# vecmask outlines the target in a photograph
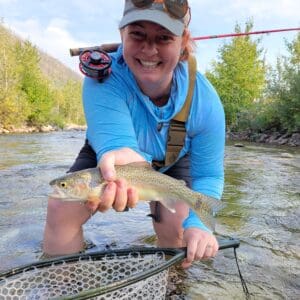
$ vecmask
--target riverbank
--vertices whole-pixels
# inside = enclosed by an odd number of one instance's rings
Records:
[[[300,146],[300,132],[292,133],[266,132],[262,133],[256,133],[248,131],[243,132],[228,132],[226,136],[228,140],[235,141],[243,141],[259,143],[264,143],[274,145],[283,145],[295,147]],[[56,126],[48,125],[44,125],[39,127],[35,126],[34,127],[28,126],[16,127],[12,126],[8,128],[4,128],[0,126],[0,134],[26,133],[48,132],[59,131],[82,131],[86,130],[86,125],[67,124],[64,128],[60,128]]]
[[[5,134],[26,133],[37,133],[39,132],[44,133],[58,131],[82,131],[86,130],[86,125],[67,124],[64,128],[61,128],[57,126],[48,125],[36,126],[25,126],[17,127],[11,126],[6,128],[2,128],[0,124],[0,134]]]
[[[246,131],[244,132],[231,132],[227,133],[227,139],[234,141],[243,141],[259,143],[264,143],[274,145],[283,145],[295,147],[300,146],[300,132],[292,133],[269,132],[258,133]]]

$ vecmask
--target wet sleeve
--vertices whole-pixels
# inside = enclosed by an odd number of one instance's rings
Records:
[[[213,198],[220,199],[222,195],[224,184],[224,160],[225,138],[225,119],[223,107],[217,93],[207,80],[197,90],[196,96],[200,97],[201,100],[198,106],[195,107],[195,111],[192,116],[192,134],[190,147],[191,161],[191,166],[192,188],[195,190]]]
[[[151,157],[147,154],[140,151],[138,144],[131,117],[126,100],[126,89],[111,76],[106,82],[100,83],[93,79],[87,78],[84,80],[83,91],[83,101],[85,116],[87,124],[87,138],[90,144],[96,153],[98,161],[105,152],[126,147],[128,147],[142,155],[146,160],[151,161]]]
[[[225,138],[225,119],[223,107],[217,94],[208,81],[204,80],[202,84],[195,92],[195,96],[200,98],[190,121],[191,131],[190,149],[191,159],[191,167],[192,189],[214,198],[221,199],[224,186],[224,160]],[[211,232],[202,222],[193,210],[190,210],[189,215],[182,224],[184,229],[194,227]]]

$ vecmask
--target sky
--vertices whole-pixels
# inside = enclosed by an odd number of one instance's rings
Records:
[[[103,43],[120,42],[118,26],[122,15],[124,0],[0,0],[0,18],[1,22],[19,36],[27,40],[45,52],[61,61],[73,70],[78,72],[78,58],[69,56],[69,49],[74,48],[99,45]],[[300,27],[300,0],[189,0],[192,14],[190,29],[193,37],[233,33],[237,23],[244,31],[246,21],[252,20],[254,24],[253,31]],[[278,55],[287,55],[285,41],[291,42],[295,38],[297,31],[259,35],[252,35],[253,39],[262,38],[260,45],[263,49],[267,62],[274,64]],[[197,49],[196,55],[199,71],[204,72],[211,67],[212,60],[218,59],[218,50],[226,43],[230,42],[229,38],[196,41]]]

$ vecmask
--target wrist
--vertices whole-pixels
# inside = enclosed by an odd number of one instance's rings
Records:
[[[195,212],[191,209],[189,209],[189,214],[187,218],[183,221],[182,226],[184,230],[186,230],[190,228],[198,228],[202,230],[206,231],[210,233],[212,233],[212,231],[207,227],[205,225],[200,219]]]

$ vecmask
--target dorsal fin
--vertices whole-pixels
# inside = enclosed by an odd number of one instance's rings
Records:
[[[181,179],[179,181],[178,179],[178,184],[180,184],[184,186],[187,186],[187,184],[185,180]]]
[[[139,162],[134,162],[126,164],[128,166],[134,167],[147,168],[152,169],[151,164],[145,161],[141,161]]]

